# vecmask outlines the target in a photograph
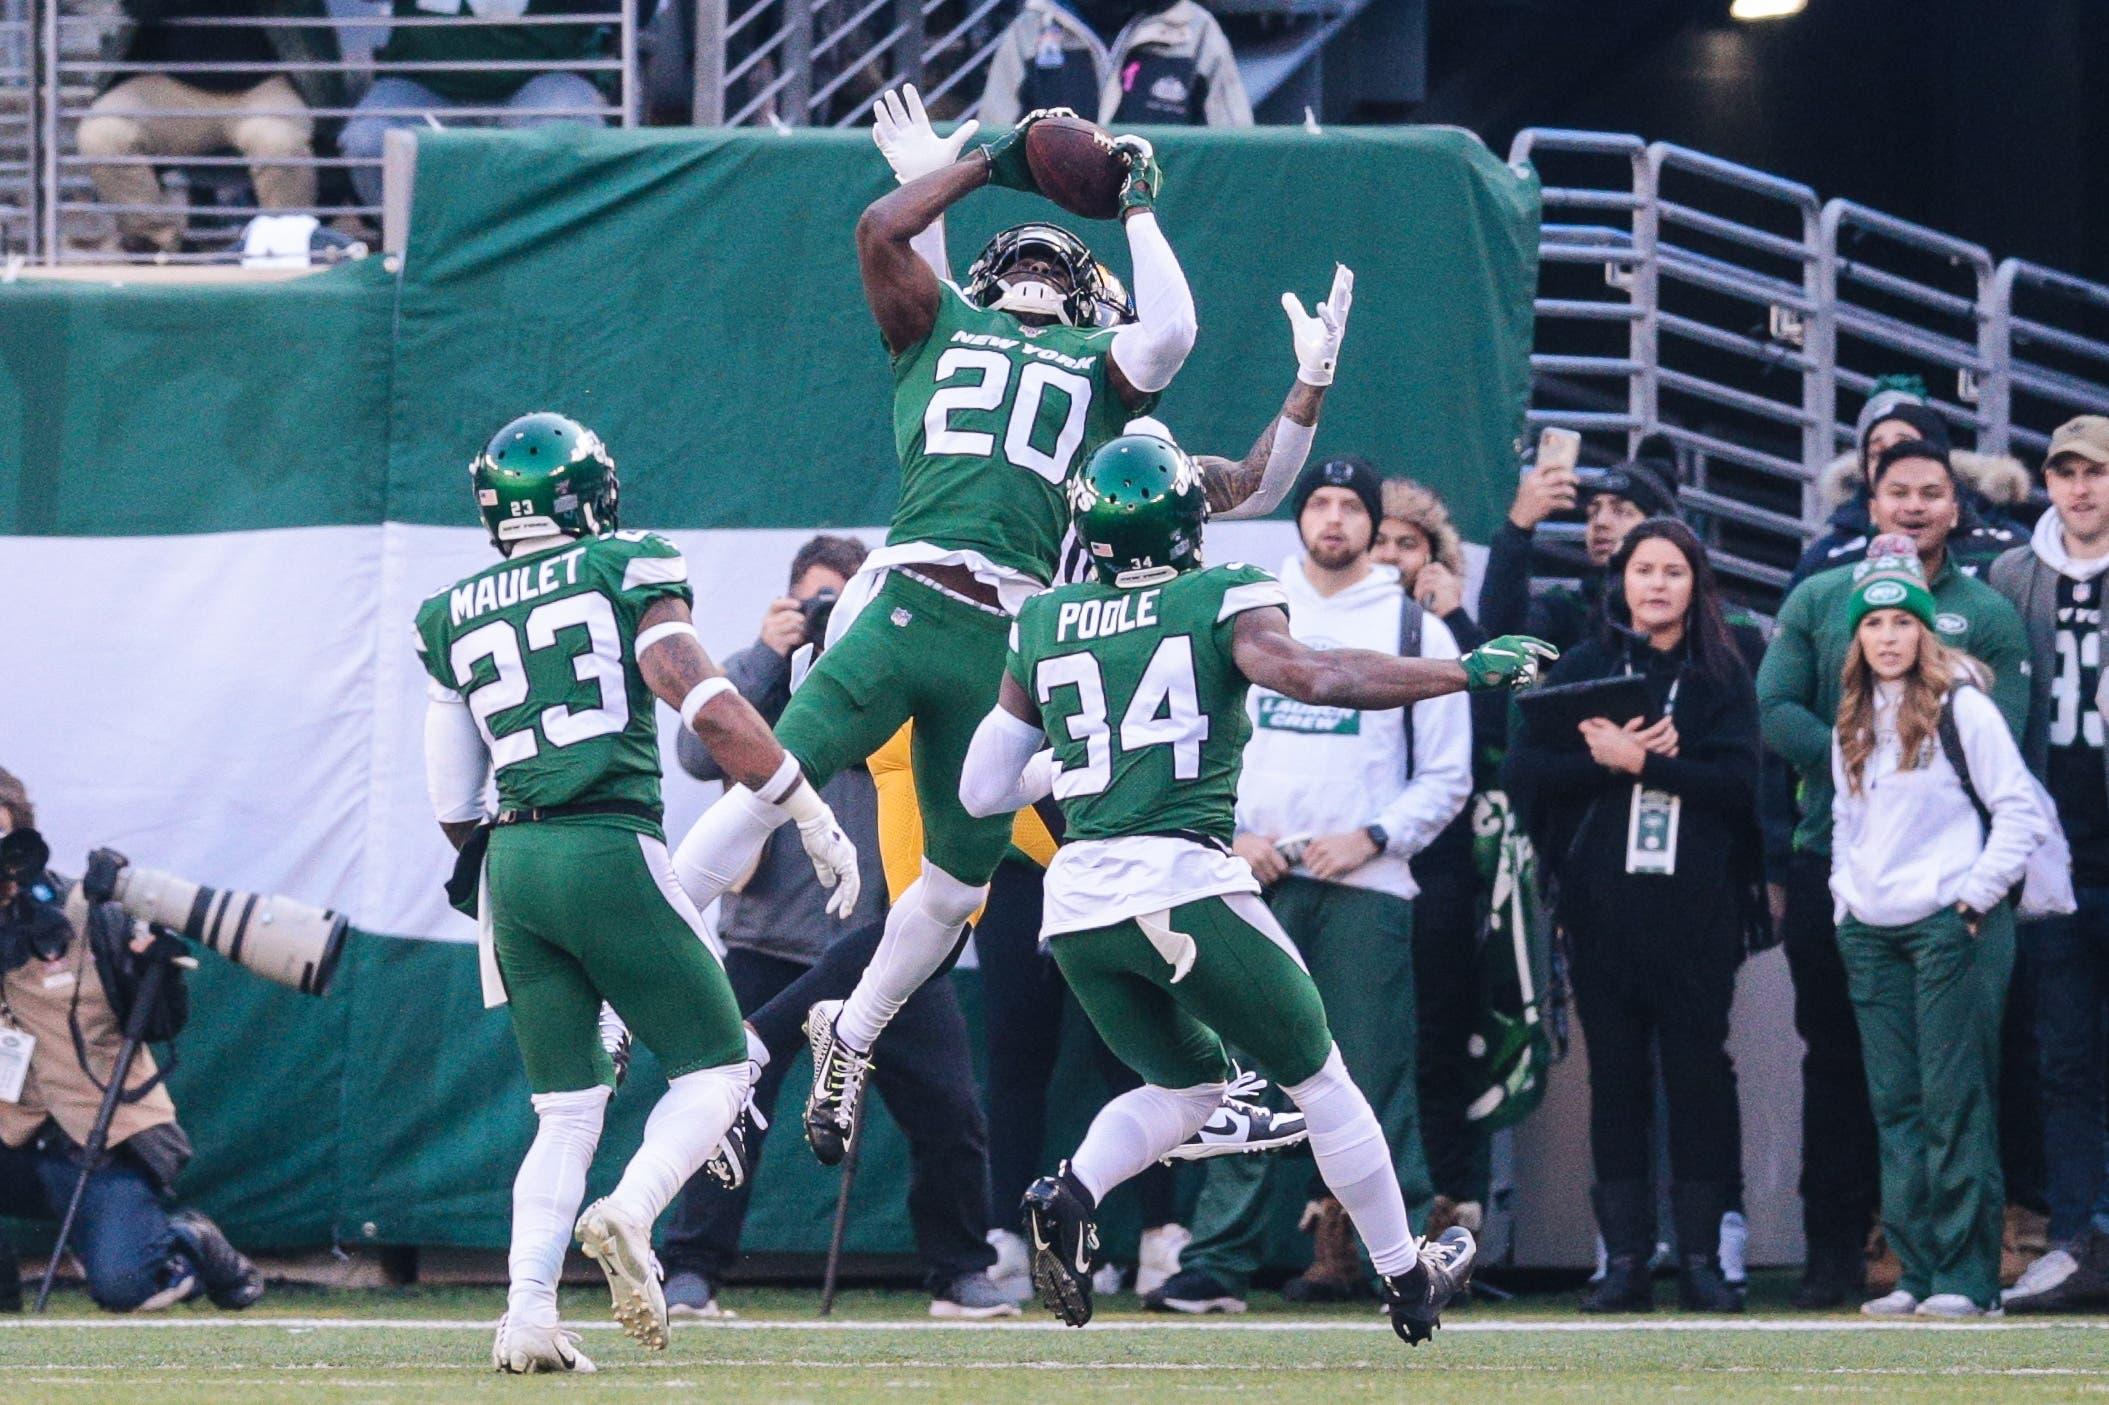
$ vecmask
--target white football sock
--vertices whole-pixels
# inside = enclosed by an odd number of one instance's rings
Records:
[[[1282,1087],[1306,1117],[1311,1150],[1325,1184],[1349,1215],[1378,1273],[1387,1275],[1405,1272],[1417,1262],[1419,1242],[1412,1234],[1389,1147],[1368,1100],[1348,1076],[1336,1044],[1318,1073],[1302,1083]]]
[[[672,859],[675,877],[698,909],[706,906],[737,882],[755,863],[770,833],[789,818],[783,808],[763,801],[745,786],[732,786],[705,813],[682,840]]]
[[[852,1049],[867,1053],[896,1013],[950,956],[968,919],[981,905],[989,891],[986,885],[968,885],[926,861],[919,877],[890,909],[883,936],[872,958],[837,1017],[836,1032]]]
[[[738,1063],[703,1069],[670,1080],[667,1090],[649,1115],[641,1144],[608,1200],[626,1216],[649,1228],[723,1140],[745,1101],[749,1087],[749,1065],[744,1059]]]
[[[547,1325],[558,1321],[556,1289],[585,1191],[587,1174],[597,1146],[611,1089],[598,1085],[586,1090],[534,1095],[531,1101],[539,1121],[536,1135],[522,1162],[514,1182],[509,1271],[508,1314],[513,1321]]]
[[[1200,1129],[1220,1105],[1225,1085],[1218,1081],[1175,1091],[1148,1084],[1125,1092],[1105,1105],[1094,1119],[1068,1166],[1097,1203],[1117,1185],[1141,1173]]]
[[[742,1024],[747,1048],[747,1057],[759,1070],[767,1067],[771,1059],[770,1052],[760,1036],[752,1026]]]

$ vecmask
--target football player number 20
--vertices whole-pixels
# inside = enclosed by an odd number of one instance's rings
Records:
[[[1065,481],[1085,433],[1093,385],[1087,378],[1036,360],[1021,370],[1003,436],[1003,458],[1057,486]],[[954,428],[952,421],[958,411],[999,411],[1011,389],[1012,362],[1002,354],[986,350],[953,347],[941,354],[934,374],[938,387],[929,400],[924,417],[925,447],[930,455],[954,455],[985,459],[996,457],[996,437],[992,431]],[[1062,395],[1067,409],[1051,449],[1043,449],[1034,442],[1045,398],[1050,389]]]
[[[529,612],[520,628],[505,620],[493,621],[462,636],[452,645],[449,664],[490,750],[495,770],[536,756],[542,739],[555,749],[624,730],[630,718],[622,663],[622,641],[613,608],[604,595],[584,593],[549,601]],[[530,689],[521,636],[524,627],[526,652],[563,649],[573,655],[573,677],[596,686],[596,705],[582,710],[555,703],[499,735],[493,718],[528,701]],[[560,631],[583,626],[590,648],[579,650],[577,634],[560,642]],[[492,672],[477,684],[478,666],[488,659]]]
[[[1118,746],[1125,757],[1153,746],[1171,747],[1174,780],[1195,780],[1200,774],[1201,748],[1209,734],[1209,718],[1199,710],[1191,637],[1177,634],[1159,642],[1119,723]],[[1035,691],[1044,710],[1059,689],[1074,689],[1077,708],[1065,721],[1069,739],[1085,745],[1085,764],[1073,768],[1056,759],[1052,793],[1059,799],[1100,794],[1111,783],[1113,743],[1102,671],[1095,655],[1080,652],[1044,658],[1035,671]]]

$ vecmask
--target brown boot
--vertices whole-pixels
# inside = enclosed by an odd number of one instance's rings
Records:
[[[1901,1278],[1901,1264],[1888,1243],[1882,1227],[1878,1224],[1870,1234],[1865,1253],[1866,1270],[1865,1291],[1871,1296],[1883,1296],[1895,1290]]]
[[[1314,1236],[1313,1262],[1303,1274],[1284,1285],[1283,1296],[1290,1302],[1344,1302],[1369,1296],[1369,1286],[1362,1271],[1351,1222],[1339,1201],[1328,1195],[1309,1203],[1298,1227]]]
[[[2000,1274],[2002,1287],[2012,1287],[2029,1266],[2048,1251],[2047,1230],[2047,1217],[2018,1204],[2009,1203],[2005,1206]]]

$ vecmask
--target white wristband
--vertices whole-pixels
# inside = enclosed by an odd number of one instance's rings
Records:
[[[831,814],[830,809],[821,798],[816,788],[809,784],[797,759],[787,751],[784,760],[774,774],[756,792],[760,798],[781,808],[790,819],[801,826]]]
[[[705,680],[694,687],[683,699],[679,711],[684,726],[693,730],[696,716],[705,705],[721,694],[735,691],[734,686],[728,678],[720,675]]]
[[[692,639],[698,638],[691,621],[667,621],[649,628],[636,637],[633,653],[634,657],[641,659],[647,650],[662,640],[677,635],[685,634]]]

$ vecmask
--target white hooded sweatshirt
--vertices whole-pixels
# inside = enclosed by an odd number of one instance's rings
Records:
[[[1865,764],[1862,789],[1856,795],[1849,787],[1835,730],[1832,749],[1834,837],[1831,888],[1840,920],[1848,915],[1869,926],[1896,927],[1918,922],[1960,902],[1981,913],[1990,909],[2021,879],[2030,854],[2049,836],[2054,821],[2039,805],[2037,789],[1998,707],[1977,687],[1957,687],[1950,704],[1973,784],[1993,817],[1989,835],[1936,737],[1927,739],[1927,754],[1914,769],[1902,770],[1895,718],[1901,683],[1877,683],[1874,724],[1877,744]]]
[[[1462,691],[1413,705],[1413,767],[1409,778],[1402,710],[1368,712],[1304,704],[1255,686],[1247,700],[1255,731],[1244,753],[1236,814],[1237,829],[1285,840],[1354,831],[1375,822],[1389,836],[1386,850],[1338,881],[1410,899],[1419,893],[1407,863],[1459,814],[1471,793],[1471,719]],[[1396,569],[1378,565],[1361,581],[1327,598],[1310,585],[1300,552],[1288,558],[1278,574],[1289,601],[1290,631],[1298,641],[1315,648],[1358,648],[1397,654],[1404,596]],[[1454,637],[1439,617],[1423,617],[1420,655],[1430,659],[1456,659],[1460,653]],[[1295,875],[1312,876],[1299,864]]]

